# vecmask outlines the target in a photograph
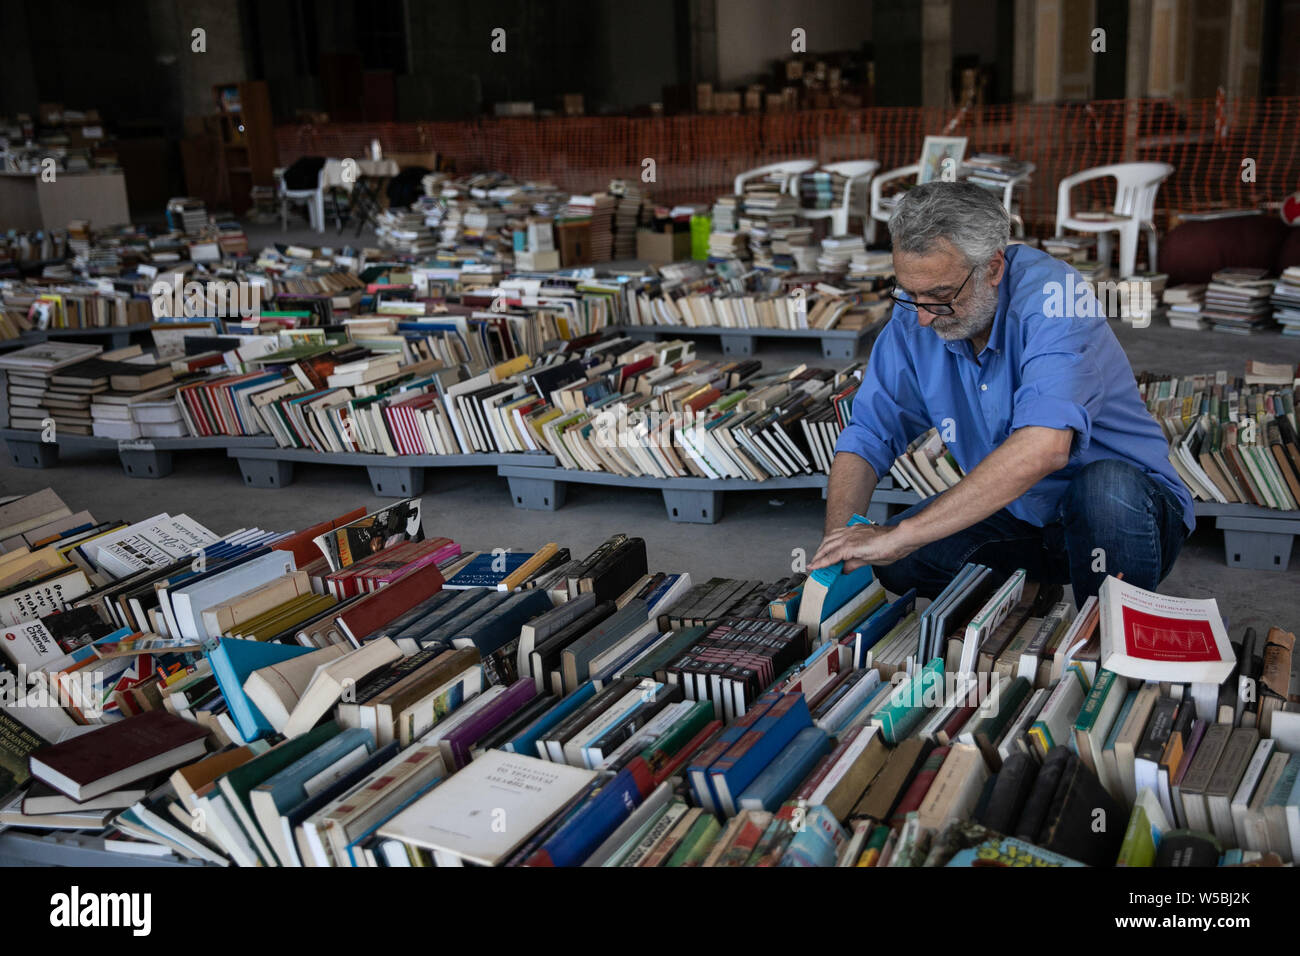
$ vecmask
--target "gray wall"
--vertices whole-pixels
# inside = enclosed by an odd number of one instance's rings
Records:
[[[801,28],[805,31],[807,53],[855,50],[872,37],[872,4],[866,0],[808,0],[795,4],[782,0],[716,0],[717,56],[717,85],[730,88],[771,76],[773,62],[791,57],[792,29]]]

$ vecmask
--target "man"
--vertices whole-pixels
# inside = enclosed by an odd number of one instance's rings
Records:
[[[934,182],[907,191],[890,222],[896,278],[893,315],[876,341],[847,426],[839,438],[829,481],[825,536],[810,569],[844,560],[846,571],[869,563],[884,586],[896,594],[912,587],[933,598],[967,562],[983,563],[1005,574],[1024,567],[1034,579],[1072,584],[1077,605],[1097,592],[1106,574],[1120,574],[1137,586],[1152,590],[1167,575],[1195,519],[1190,494],[1168,461],[1166,440],[1141,401],[1127,357],[1098,308],[1083,316],[1047,317],[1046,301],[1064,291],[1071,266],[1024,245],[1009,246],[1009,216],[993,193],[973,184]],[[912,507],[885,525],[844,526],[853,513],[865,510],[878,481],[909,442],[935,426],[966,475],[955,487]]]

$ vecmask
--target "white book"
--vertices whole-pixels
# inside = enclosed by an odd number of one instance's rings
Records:
[[[594,771],[544,761],[525,755],[489,750],[379,827],[378,835],[486,866],[500,864],[595,777]]]
[[[114,543],[100,549],[97,563],[101,569],[118,579],[152,568],[165,566],[185,557],[197,555],[203,547],[219,540],[217,535],[185,514],[172,517],[163,516],[132,533],[118,538]]]
[[[1259,742],[1242,779],[1232,799],[1230,809],[1236,845],[1244,849],[1250,848],[1247,836],[1246,822],[1252,800],[1277,745],[1277,741],[1272,738],[1263,738]]]
[[[1219,684],[1227,679],[1236,662],[1216,601],[1181,598],[1150,592],[1109,575],[1103,582],[1099,593],[1100,615],[1101,666],[1122,675],[1146,681]]]
[[[91,583],[84,571],[69,565],[67,573],[0,596],[0,627],[10,627],[63,610],[65,605],[93,589]]]
[[[171,607],[180,636],[193,640],[204,640],[211,636],[207,632],[202,619],[202,611],[224,602],[269,580],[296,571],[295,559],[291,551],[274,550],[203,578],[192,584],[184,585],[169,592]]]

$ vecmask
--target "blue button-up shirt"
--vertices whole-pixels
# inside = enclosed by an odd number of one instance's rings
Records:
[[[1029,246],[1013,245],[1006,248],[1006,271],[999,285],[998,307],[988,342],[976,361],[970,341],[946,341],[918,323],[918,314],[897,306],[875,343],[846,428],[841,433],[835,450],[862,456],[881,478],[912,439],[937,426],[956,462],[968,473],[1017,429],[1030,425],[1075,431],[1068,465],[1040,481],[1008,507],[1013,515],[1040,528],[1056,519],[1061,498],[1076,470],[1098,459],[1114,458],[1132,463],[1173,492],[1182,504],[1184,520],[1190,530],[1195,524],[1191,495],[1169,462],[1167,440],[1141,400],[1130,364],[1095,300],[1091,301],[1093,317],[1052,317],[1064,309],[1068,315],[1089,311],[1074,294],[1082,281],[1069,265]]]

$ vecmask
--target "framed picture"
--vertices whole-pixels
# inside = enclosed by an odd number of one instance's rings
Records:
[[[921,184],[943,179],[945,160],[952,159],[952,172],[949,178],[955,180],[967,146],[967,137],[951,137],[927,136],[924,142],[917,182]]]

